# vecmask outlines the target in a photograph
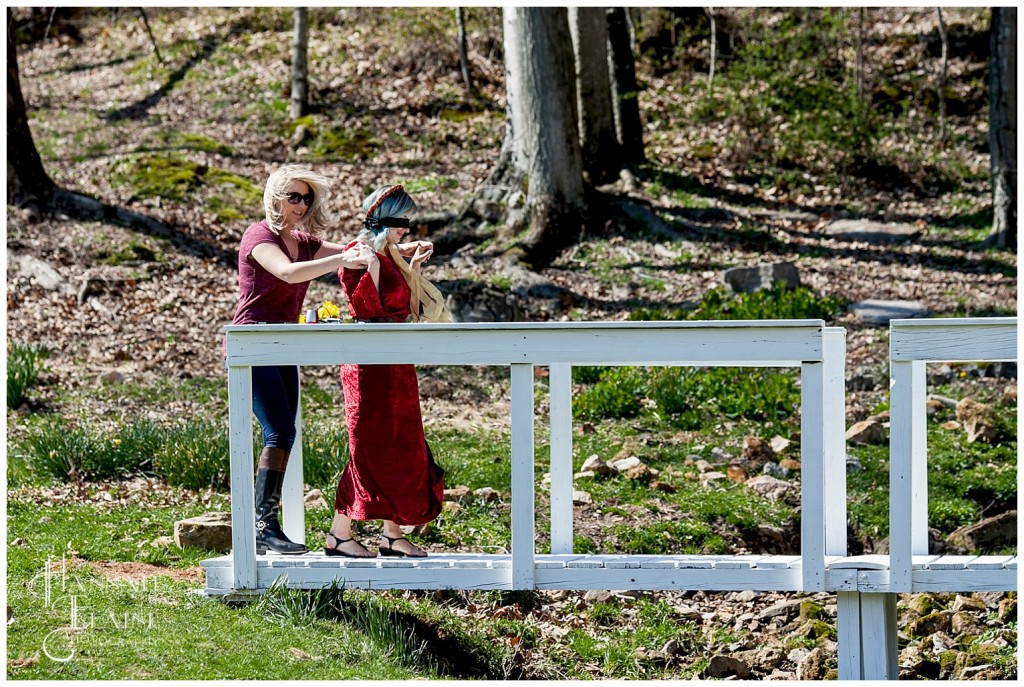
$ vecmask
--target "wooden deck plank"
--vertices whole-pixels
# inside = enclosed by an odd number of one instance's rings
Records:
[[[978,556],[966,555],[945,555],[930,563],[927,569],[934,570],[962,570],[967,568],[968,563],[975,560]]]
[[[877,554],[869,554],[867,555],[853,556],[841,558],[832,562],[828,565],[829,569],[837,570],[844,569],[871,570],[889,570],[889,556]]]
[[[968,570],[989,570],[994,569],[999,570],[1005,568],[1008,561],[1012,560],[1012,556],[1005,555],[999,556],[991,555],[989,556],[979,556],[972,561],[968,562],[967,567]]]

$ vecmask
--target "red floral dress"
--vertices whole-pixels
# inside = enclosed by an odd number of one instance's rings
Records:
[[[435,464],[424,437],[416,371],[413,365],[364,365],[342,364],[340,373],[349,438],[350,459],[340,479],[336,492],[335,509],[339,513],[356,520],[387,519],[401,525],[417,525],[431,521],[440,513],[443,497],[443,470]],[[367,270],[339,269],[339,277],[347,296],[352,317],[362,321],[403,322],[410,314],[410,289],[391,255],[378,255],[380,263],[379,292]]]

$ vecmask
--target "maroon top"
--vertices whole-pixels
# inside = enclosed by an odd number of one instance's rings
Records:
[[[298,242],[298,256],[291,256],[282,239],[269,229],[268,223],[264,220],[248,227],[242,238],[239,253],[239,300],[232,324],[279,323],[297,323],[309,282],[290,284],[274,276],[260,265],[250,254],[256,246],[265,243],[276,244],[294,263],[312,260],[322,245],[322,240],[307,233],[293,230],[292,235]]]

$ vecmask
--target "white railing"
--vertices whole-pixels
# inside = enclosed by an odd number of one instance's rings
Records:
[[[527,588],[762,589],[821,591],[827,586],[826,560],[846,556],[844,381],[845,331],[816,320],[793,321],[530,323],[466,324],[346,324],[226,326],[229,397],[233,554],[207,562],[208,588],[235,591],[263,589],[280,573],[294,586],[322,584],[333,575],[351,585],[416,587]],[[467,566],[477,572],[439,577],[435,566],[454,566],[442,556],[411,570],[408,561],[380,563],[317,560],[315,555],[258,558],[255,553],[251,393],[251,367],[268,365],[335,365],[340,364],[509,365],[511,373],[512,500],[511,556],[477,556]],[[801,551],[799,557],[634,557],[572,556],[572,458],[571,365],[771,366],[801,368]],[[535,550],[534,508],[534,366],[550,367],[551,555],[538,556]],[[303,541],[301,441],[298,437],[287,473],[283,500],[285,529],[292,540]]]

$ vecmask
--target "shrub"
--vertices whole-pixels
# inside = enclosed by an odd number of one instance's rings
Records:
[[[642,408],[642,399],[645,393],[645,384],[637,368],[623,367],[610,369],[601,376],[601,380],[575,397],[573,403],[574,412],[579,417],[587,419],[610,418],[625,418],[634,417],[639,414]]]
[[[817,295],[807,287],[788,289],[781,283],[777,282],[771,288],[749,293],[733,295],[724,287],[712,289],[706,293],[697,307],[689,316],[689,320],[760,320],[783,319],[832,319],[843,312],[846,303],[840,298]]]
[[[60,417],[47,416],[41,421],[30,426],[23,441],[19,447],[31,473],[66,481],[73,475],[78,475],[95,449],[95,444],[83,428]]]
[[[221,489],[228,487],[230,474],[229,463],[229,443],[226,425],[222,423],[213,423],[209,421],[192,421],[175,428],[168,433],[167,438],[154,457],[153,466],[156,472],[170,484],[194,490],[199,490],[211,487]]]
[[[7,364],[7,408],[18,408],[24,402],[26,393],[37,381],[40,374],[44,369],[43,362],[50,352],[45,347],[12,343],[8,349]]]

